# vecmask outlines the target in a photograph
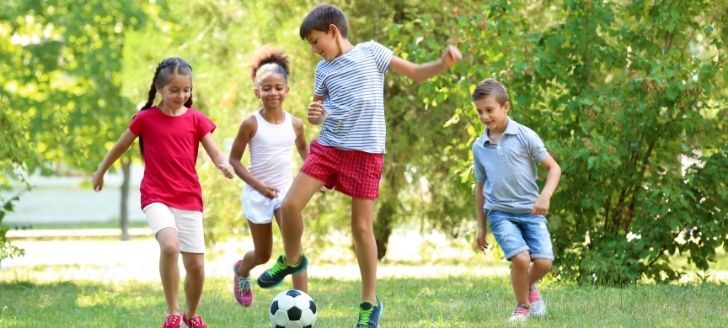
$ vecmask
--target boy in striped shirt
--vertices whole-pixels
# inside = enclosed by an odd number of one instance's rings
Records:
[[[386,131],[384,115],[384,73],[389,69],[420,82],[443,72],[463,57],[456,47],[450,45],[444,50],[440,59],[423,64],[416,64],[393,55],[391,50],[374,41],[352,45],[348,39],[348,27],[346,17],[340,9],[329,5],[318,5],[306,16],[300,28],[300,36],[310,44],[313,51],[324,59],[317,64],[315,77],[313,102],[308,107],[308,121],[313,124],[323,124],[318,138],[311,143],[310,152],[281,205],[283,218],[281,227],[284,244],[285,256],[280,256],[274,266],[259,277],[258,284],[264,288],[270,288],[280,283],[286,275],[303,271],[307,265],[307,259],[302,253],[301,240],[303,225],[301,212],[314,193],[324,186],[337,189],[352,198],[351,225],[362,282],[362,300],[356,327],[378,327],[383,307],[381,301],[376,295],[377,250],[373,230],[375,207],[383,165]]]

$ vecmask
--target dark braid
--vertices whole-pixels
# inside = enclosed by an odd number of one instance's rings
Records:
[[[152,108],[158,87],[162,87],[168,83],[170,73],[173,73],[185,75],[191,75],[192,67],[183,59],[175,57],[170,57],[160,62],[156,68],[148,94],[147,102],[140,108],[140,111],[146,110]],[[143,139],[140,135],[139,140],[139,145],[142,158],[144,155]],[[192,94],[190,94],[190,98],[184,103],[185,107],[191,107],[193,103]]]

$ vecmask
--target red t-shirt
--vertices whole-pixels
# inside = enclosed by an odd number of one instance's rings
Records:
[[[143,208],[154,202],[160,202],[170,207],[186,210],[203,211],[201,186],[195,168],[200,140],[207,134],[213,132],[216,127],[214,123],[202,113],[192,108],[188,109],[183,115],[174,117],[162,113],[156,106],[139,112],[132,120],[129,126],[129,130],[136,135],[143,137],[145,170],[141,185],[141,207]]]

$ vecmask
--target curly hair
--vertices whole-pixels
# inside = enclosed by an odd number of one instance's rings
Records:
[[[290,71],[289,68],[289,60],[287,55],[284,50],[267,46],[265,46],[253,54],[250,65],[250,76],[253,81],[256,82],[256,78],[263,73],[272,72],[280,74],[287,80]]]

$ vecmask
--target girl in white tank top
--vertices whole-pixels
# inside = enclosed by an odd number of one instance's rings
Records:
[[[236,173],[245,183],[241,198],[241,203],[253,240],[255,248],[244,255],[242,259],[234,263],[234,295],[237,302],[246,307],[250,307],[253,298],[249,275],[252,268],[269,260],[272,246],[272,217],[279,223],[281,218],[280,205],[292,181],[292,147],[295,143],[299,155],[303,160],[308,154],[308,146],[304,135],[303,122],[283,110],[282,104],[288,93],[288,59],[284,52],[278,49],[265,48],[255,55],[251,67],[251,73],[255,86],[254,90],[256,97],[260,99],[262,108],[243,121],[233,144],[230,155],[230,161]],[[293,278],[294,288],[307,291],[307,274],[303,272]],[[250,149],[250,165],[246,168],[240,161],[247,145]]]

